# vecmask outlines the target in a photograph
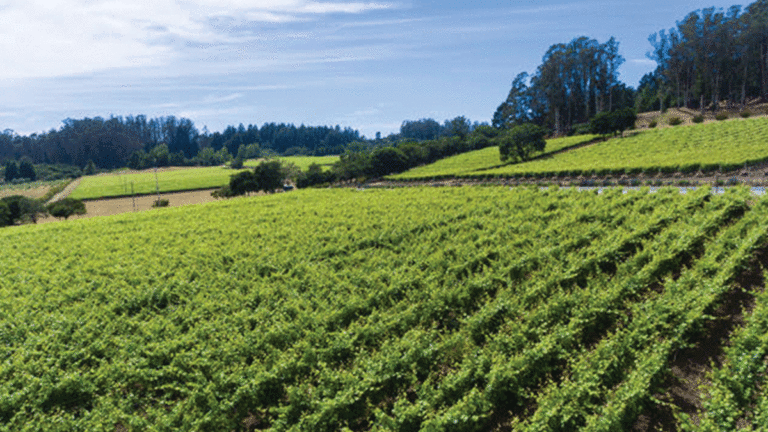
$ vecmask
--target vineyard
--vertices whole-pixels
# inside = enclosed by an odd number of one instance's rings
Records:
[[[564,174],[577,175],[593,173],[634,173],[714,171],[720,169],[727,171],[741,168],[746,164],[768,161],[768,149],[765,138],[768,133],[768,118],[754,118],[644,131],[623,139],[613,139],[603,143],[559,154],[551,158],[476,172],[469,175],[489,176],[540,175]]]
[[[289,156],[276,158],[285,164],[293,164],[303,171],[307,171],[311,164],[315,164],[319,165],[325,170],[329,169],[331,165],[332,165],[339,160],[339,156]],[[261,161],[261,159],[250,159],[245,162],[243,166],[250,167],[256,167]]]
[[[768,119],[763,118],[733,120],[721,122],[641,131],[622,139],[612,139],[587,146],[557,153],[548,157],[548,153],[579,146],[578,136],[568,138],[573,143],[562,147],[554,145],[559,140],[548,140],[544,155],[530,162],[501,165],[497,148],[489,148],[452,157],[387,178],[395,180],[411,180],[456,177],[535,177],[622,174],[648,174],[680,172],[685,173],[737,170],[747,164],[754,164],[768,161],[768,149],[765,138],[768,134]],[[583,142],[589,142],[594,136],[583,136]]]
[[[70,196],[77,199],[94,199],[135,195],[133,194],[143,195],[155,193],[158,187],[161,193],[214,188],[223,186],[228,183],[231,176],[237,172],[228,168],[218,167],[204,167],[200,168],[159,169],[156,176],[154,170],[147,170],[139,172],[131,172],[94,175],[83,177],[80,184]]]
[[[388,179],[403,180],[426,179],[467,175],[473,172],[485,170],[501,166],[499,148],[494,146],[470,152],[460,154],[436,161],[435,163],[415,168],[403,173],[387,176]],[[585,144],[596,139],[597,135],[580,135],[569,137],[552,139],[548,140],[544,152],[532,156],[538,157]]]
[[[768,296],[763,292],[768,232],[768,201],[737,187],[715,195],[705,188],[681,194],[677,189],[589,192],[566,189],[479,187],[382,190],[323,189],[231,200],[184,208],[172,208],[93,219],[0,230],[0,431],[122,431],[355,430],[444,431],[612,431],[654,427],[720,431],[768,429]],[[699,364],[704,387],[688,395],[694,402],[678,403],[679,365]]]

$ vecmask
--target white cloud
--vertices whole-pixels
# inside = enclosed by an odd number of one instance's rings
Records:
[[[265,22],[278,23],[314,19],[320,15],[337,13],[354,14],[395,7],[391,4],[371,2],[323,2],[303,0],[161,0],[128,2],[123,0],[57,0],[9,0],[0,9],[0,54],[5,61],[0,71],[0,78],[16,78],[49,77],[85,74],[108,69],[149,66],[162,66],[172,62],[179,51],[188,43],[205,44],[240,43],[260,38],[242,31],[237,32],[225,23],[243,24],[253,22]]]

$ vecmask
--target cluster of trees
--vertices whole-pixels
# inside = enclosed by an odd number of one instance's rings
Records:
[[[457,136],[464,139],[471,131],[480,126],[479,122],[472,124],[469,119],[463,116],[459,116],[450,120],[446,120],[442,125],[434,119],[428,118],[413,121],[407,120],[402,123],[397,139],[403,140],[414,140],[418,141],[429,140],[434,140],[443,137],[450,137]]]
[[[268,161],[263,161],[252,170],[243,171],[230,177],[230,183],[212,194],[214,197],[223,198],[245,195],[249,193],[262,191],[268,193],[272,192],[283,187],[285,181],[291,174],[289,167],[285,166],[278,160],[272,160]]]
[[[493,126],[505,129],[528,123],[532,123],[553,131],[557,135],[569,134],[575,125],[589,122],[595,114],[633,106],[635,94],[633,90],[618,80],[618,68],[625,61],[618,51],[619,43],[613,38],[602,44],[596,40],[585,37],[579,37],[568,43],[555,44],[549,48],[535,74],[531,76],[524,72],[515,78],[507,98],[497,109],[493,117]]]
[[[633,128],[637,120],[637,115],[634,109],[630,108],[625,108],[615,111],[599,113],[593,117],[590,123],[590,132],[601,135],[611,135],[620,134],[623,136],[623,131]]]
[[[52,203],[47,206],[40,200],[18,195],[11,196],[0,198],[0,227],[10,226],[22,223],[36,223],[38,219],[49,215],[59,218],[67,219],[74,215],[81,215],[86,213],[85,205],[82,201],[72,198],[68,198]]]
[[[59,164],[85,168],[91,160],[98,169],[112,169],[129,165],[140,168],[156,165],[215,164],[227,161],[237,154],[254,153],[254,145],[258,149],[257,153],[267,152],[286,155],[297,154],[320,155],[341,153],[349,143],[363,140],[358,131],[348,128],[322,126],[318,127],[280,123],[265,123],[260,129],[254,125],[234,127],[230,126],[223,132],[209,133],[206,129],[200,132],[191,120],[172,116],[152,119],[140,115],[125,117],[66,119],[60,129],[28,136],[21,136],[8,129],[0,133],[0,161],[28,159],[35,164]]]
[[[745,105],[752,98],[768,99],[768,0],[758,0],[743,9],[739,6],[733,6],[727,10],[709,8],[690,13],[674,28],[651,35],[649,40],[654,49],[647,55],[658,63],[657,69],[643,78],[638,89],[639,93],[638,108],[642,110],[657,109],[662,110],[670,105],[704,110],[708,108],[716,110],[724,99],[731,104]]]
[[[334,165],[334,177],[339,180],[345,180],[366,177],[379,177],[385,175],[404,171],[413,167],[434,162],[439,159],[465,152],[483,148],[498,144],[493,140],[499,135],[499,130],[488,125],[479,125],[466,134],[458,134],[430,140],[420,141],[405,139],[389,145],[378,145],[372,146],[361,143],[349,146],[340,157],[340,161]]]
[[[4,166],[3,175],[5,182],[24,181],[34,181],[38,178],[34,167],[30,160],[24,157],[18,165],[15,160],[7,160]]]
[[[261,149],[285,156],[296,155],[312,155],[319,156],[340,154],[349,143],[364,139],[357,130],[349,128],[322,126],[306,126],[302,124],[298,127],[292,124],[278,123],[265,123],[259,128],[255,125],[245,126],[241,124],[236,128],[232,126],[227,127],[222,133],[216,132],[210,136],[210,146],[216,152],[225,146],[231,155],[237,154],[241,146],[258,144]]]

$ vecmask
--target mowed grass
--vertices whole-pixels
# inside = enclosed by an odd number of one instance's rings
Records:
[[[500,176],[570,174],[640,172],[676,171],[691,172],[700,169],[706,171],[719,169],[728,170],[736,169],[742,165],[768,160],[768,118],[738,119],[722,122],[645,131],[622,139],[615,139],[538,160],[468,173],[457,173],[458,176]]]
[[[476,171],[485,170],[504,165],[500,158],[499,148],[494,146],[441,159],[432,164],[421,166],[399,174],[388,176],[388,179],[405,180],[457,176],[469,174]],[[546,140],[548,141],[544,151],[533,157],[548,154],[589,142],[595,139],[597,135],[580,135],[576,136]]]
[[[77,199],[93,199],[123,196],[135,194],[141,195],[154,193],[156,189],[156,179],[154,170],[146,170],[141,172],[130,172],[89,176],[83,178],[80,184],[70,196]],[[203,189],[220,187],[228,183],[231,176],[239,171],[220,167],[202,167],[198,168],[182,168],[166,170],[157,170],[157,182],[160,193]]]
[[[324,170],[328,170],[335,163],[339,160],[339,156],[332,155],[330,156],[298,156],[278,157],[277,159],[284,163],[293,163],[300,169],[303,171],[307,171],[310,165],[317,164],[321,166]],[[263,159],[252,159],[244,162],[244,166],[249,167],[256,167]]]

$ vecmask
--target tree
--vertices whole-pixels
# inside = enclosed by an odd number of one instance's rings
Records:
[[[492,122],[494,127],[506,129],[518,125],[530,122],[531,118],[530,112],[531,96],[527,83],[529,79],[528,73],[522,72],[514,78],[511,89],[505,101],[499,106],[494,114]]]
[[[637,120],[637,115],[634,109],[628,107],[612,112],[614,126],[615,130],[619,132],[622,137],[625,130],[633,129]]]
[[[504,161],[510,160],[517,161],[527,161],[534,152],[540,152],[544,150],[546,145],[545,137],[548,131],[541,127],[530,123],[516,126],[505,134],[499,137],[499,145],[501,160]]]
[[[409,121],[407,120],[403,122],[400,128],[400,134],[402,138],[418,140],[431,140],[439,137],[441,129],[441,125],[436,120],[429,118],[425,119],[421,119],[416,121]]]
[[[97,173],[97,169],[95,164],[92,159],[91,161],[90,158],[87,164],[83,169],[83,174],[86,175],[93,175]]]
[[[252,171],[244,171],[231,176],[229,184],[213,194],[216,197],[228,197],[244,195],[251,192],[264,191],[270,193],[283,186],[283,182],[286,176],[286,168],[282,166],[281,162],[276,160],[262,162]]]
[[[282,188],[284,180],[286,176],[285,170],[280,161],[275,160],[261,162],[254,170],[254,177],[259,190],[270,193],[277,189]]]
[[[0,201],[7,205],[10,222],[9,225],[12,225],[18,222],[30,221],[36,223],[39,217],[47,215],[47,210],[39,200],[33,199],[18,195],[1,198]]]
[[[18,167],[15,161],[11,160],[8,160],[5,165],[4,170],[4,178],[6,182],[10,182],[19,177],[18,171]]]
[[[590,129],[592,133],[603,135],[621,133],[622,137],[625,130],[633,128],[637,118],[637,116],[634,110],[630,108],[623,108],[623,109],[611,112],[603,112],[596,115],[590,122]]]
[[[400,149],[392,147],[383,147],[375,150],[371,157],[371,169],[370,174],[375,177],[382,176],[393,173],[398,173],[404,171],[408,168],[408,159],[406,156]]]
[[[81,215],[86,214],[86,208],[84,203],[80,200],[68,197],[48,205],[47,208],[48,212],[54,217],[68,219],[68,217],[75,215]]]
[[[11,210],[6,202],[0,200],[0,227],[8,226],[13,224],[11,214]]]
[[[591,119],[590,124],[590,130],[592,133],[605,136],[606,135],[612,134],[615,132],[614,121],[612,113],[606,112],[601,112],[596,115]]]
[[[309,166],[307,171],[300,174],[297,180],[297,186],[301,188],[311,187],[310,186],[332,182],[334,179],[333,173],[329,171],[324,171],[321,165],[314,163]]]

